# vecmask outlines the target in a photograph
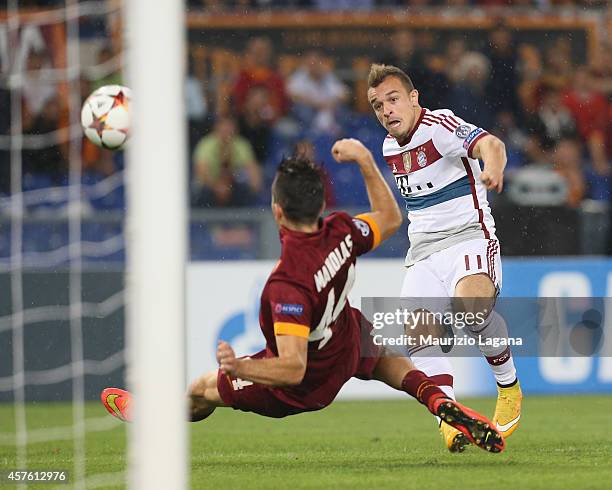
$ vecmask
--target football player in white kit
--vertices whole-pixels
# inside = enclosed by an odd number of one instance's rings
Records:
[[[462,120],[451,111],[444,109],[431,111],[420,106],[418,93],[407,74],[397,67],[373,64],[368,79],[368,99],[380,123],[389,133],[383,144],[383,155],[395,178],[399,190],[405,200],[409,221],[408,232],[410,244],[405,264],[407,269],[401,293],[402,298],[452,298],[453,308],[469,312],[474,303],[466,298],[480,298],[487,303],[490,313],[502,284],[502,275],[499,243],[495,235],[495,225],[487,199],[487,190],[502,191],[506,154],[503,142],[483,129]],[[522,395],[509,346],[479,346],[497,381],[498,396],[493,420],[504,437],[510,436],[520,421]],[[452,364],[433,347],[419,347],[422,353],[411,352],[414,364],[428,375],[436,377],[439,384],[446,384],[447,394],[453,396]],[[503,318],[493,311],[482,324],[468,328],[468,334],[483,339],[508,338],[507,327]],[[463,450],[467,442],[459,432],[443,423],[440,429],[448,449],[454,452]],[[479,158],[485,163],[482,171]]]

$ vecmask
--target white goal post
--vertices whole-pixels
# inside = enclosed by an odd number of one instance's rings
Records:
[[[129,386],[135,396],[133,411],[134,421],[129,432],[129,487],[133,489],[171,488],[179,490],[187,488],[188,476],[185,383],[185,268],[187,249],[186,141],[183,92],[185,59],[184,44],[184,0],[126,0],[126,39],[128,84],[133,92],[132,138],[128,148],[127,179],[128,226],[126,232],[128,275],[127,280],[128,374]]]

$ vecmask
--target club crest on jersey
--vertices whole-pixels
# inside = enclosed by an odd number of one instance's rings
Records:
[[[426,167],[427,163],[427,156],[425,151],[422,148],[418,150],[417,155],[417,163],[420,168]]]
[[[467,138],[470,133],[470,127],[466,125],[459,125],[455,130],[455,135],[459,138],[463,139]]]
[[[402,153],[402,157],[404,168],[405,173],[410,173],[411,169],[411,155],[410,151],[409,151]]]

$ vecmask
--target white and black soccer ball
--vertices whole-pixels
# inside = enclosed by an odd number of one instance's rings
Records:
[[[92,142],[98,146],[112,150],[116,150],[122,147],[129,137],[130,118],[129,113],[129,107],[131,95],[130,89],[119,85],[109,85],[96,89],[84,102],[81,113],[81,123],[86,136]]]

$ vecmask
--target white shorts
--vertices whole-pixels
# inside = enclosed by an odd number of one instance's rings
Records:
[[[474,239],[456,245],[444,250],[437,252],[409,267],[406,272],[401,292],[401,298],[450,298],[455,296],[455,289],[458,282],[464,277],[481,273],[487,274],[491,278],[499,294],[502,286],[502,272],[499,242],[495,239]]]

